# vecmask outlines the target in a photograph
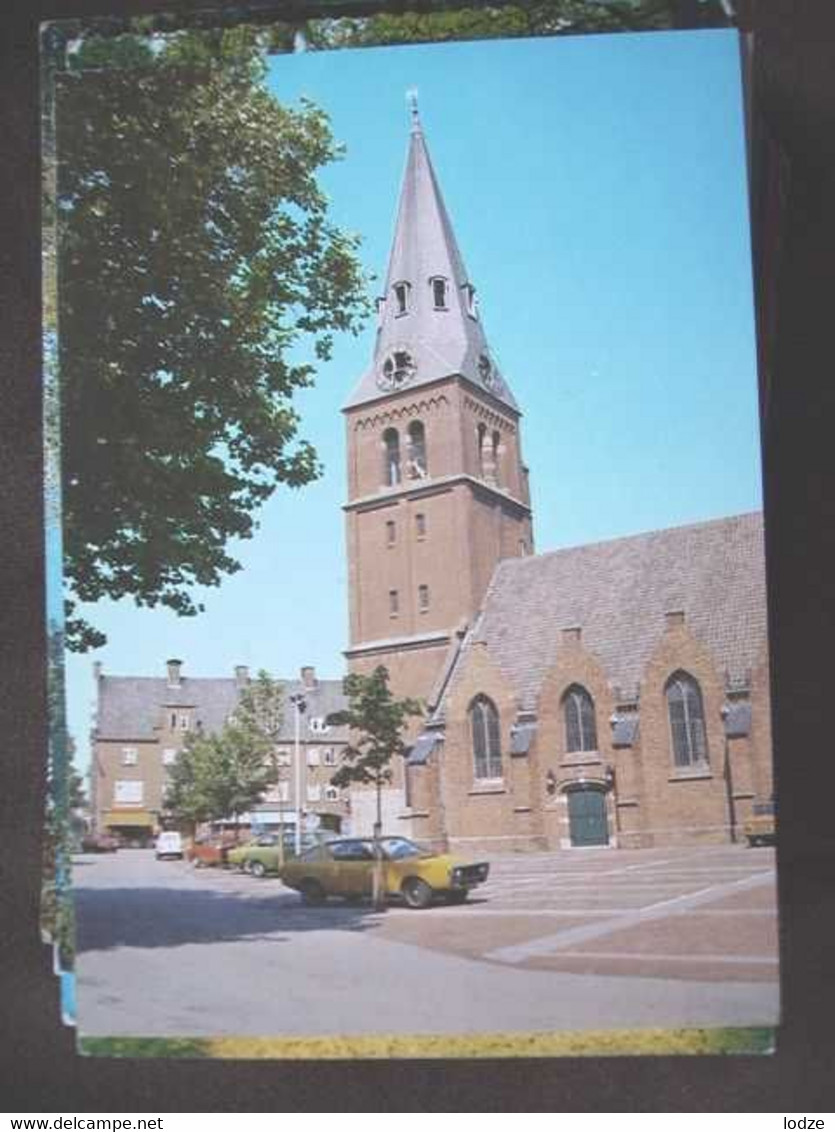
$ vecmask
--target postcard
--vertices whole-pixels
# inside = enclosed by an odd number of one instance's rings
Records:
[[[753,307],[739,42],[734,29],[563,37],[496,25],[436,43],[445,14],[406,33],[388,17],[172,30],[133,25],[114,37],[60,22],[46,29],[48,481],[53,765],[58,769],[48,913],[81,1052],[93,1055],[304,1058],[771,1052],[779,1010],[774,798]]]

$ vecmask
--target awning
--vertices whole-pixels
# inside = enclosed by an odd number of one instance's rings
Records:
[[[406,757],[406,761],[408,765],[425,765],[429,757],[441,739],[441,735],[436,733],[424,733],[419,736]]]
[[[153,816],[146,810],[136,809],[138,810],[113,810],[105,812],[103,824],[106,826],[137,827],[149,828],[154,826],[155,822]]]
[[[527,755],[532,742],[536,732],[536,725],[532,723],[512,725],[510,732],[510,754],[514,756]]]
[[[731,704],[725,720],[726,735],[730,738],[747,736],[751,729],[751,706],[749,702]]]
[[[634,745],[636,739],[639,720],[636,712],[617,717],[613,725],[612,741],[614,748],[630,747]]]

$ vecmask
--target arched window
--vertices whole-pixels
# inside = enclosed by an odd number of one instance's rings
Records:
[[[412,421],[408,429],[408,438],[409,442],[407,472],[409,478],[425,478],[427,474],[426,445],[425,428],[421,421]]]
[[[400,481],[400,447],[398,430],[390,428],[383,433],[384,456],[383,483],[388,486],[396,486]]]
[[[666,687],[666,694],[670,723],[674,765],[679,768],[708,763],[703,703],[700,688],[695,679],[686,673],[678,672],[671,678]]]
[[[566,752],[574,752],[594,751],[598,750],[594,703],[587,690],[577,684],[568,689],[563,699],[563,708],[566,736]]]
[[[482,422],[477,427],[477,441],[479,468],[479,474],[481,478],[486,478],[487,471],[489,463],[489,458],[487,432],[487,428]]]
[[[488,779],[501,778],[502,772],[499,712],[492,701],[485,696],[479,695],[472,702],[469,709],[472,737],[475,779]]]
[[[492,473],[491,477],[494,483],[498,484],[500,480],[500,476],[499,472],[500,466],[501,442],[501,437],[499,431],[493,431],[491,439],[491,457]]]
[[[433,277],[430,282],[432,288],[434,309],[447,309],[447,282],[445,278],[441,277]]]

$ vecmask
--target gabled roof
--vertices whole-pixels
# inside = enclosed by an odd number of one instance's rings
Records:
[[[121,676],[101,676],[98,681],[97,739],[129,742],[157,739],[163,711],[168,708],[190,708],[206,734],[219,731],[238,705],[241,688],[235,679],[182,677],[179,688],[172,688],[164,678]],[[331,713],[348,707],[341,680],[317,679],[312,689],[298,680],[283,681],[283,722],[278,742],[288,743],[294,740],[294,710],[288,698],[295,693],[303,691],[308,708],[302,717],[301,737],[304,742],[346,741],[349,729],[330,727],[327,732],[311,731],[310,720],[324,719]]]
[[[372,362],[344,407],[349,408],[389,395],[393,388],[415,388],[452,375],[461,375],[488,391],[501,402],[517,411],[516,403],[489,350],[480,315],[472,310],[467,295],[471,282],[460,253],[427,148],[421,125],[414,109],[412,130],[387,274],[385,291],[380,307],[380,323]],[[384,363],[396,351],[407,353],[415,365],[406,378],[394,385],[380,387]],[[436,309],[431,279],[441,278],[446,281],[446,309]],[[399,314],[393,286],[399,283],[407,284],[407,312]],[[486,378],[484,358],[491,364]]]
[[[762,515],[756,513],[659,531],[522,558],[499,562],[484,600],[483,611],[466,640],[451,688],[466,667],[466,657],[474,642],[486,642],[490,656],[510,680],[522,710],[534,709],[543,678],[565,647],[561,630],[580,626],[582,646],[598,658],[610,684],[624,696],[634,695],[649,657],[665,629],[665,613],[683,610],[688,629],[710,650],[720,671],[726,670],[732,680],[741,680],[757,661],[766,643],[766,604]]]

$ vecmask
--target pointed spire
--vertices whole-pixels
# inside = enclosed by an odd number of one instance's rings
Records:
[[[386,279],[385,292],[379,302],[379,326],[373,362],[349,400],[352,405],[375,399],[397,388],[418,386],[447,376],[460,375],[489,390],[493,396],[516,409],[515,402],[490,353],[475,300],[475,292],[459,250],[428,151],[418,109],[416,88],[406,92],[411,121],[409,147]]]
[[[409,105],[411,120],[411,134],[422,133],[422,128],[420,120],[418,104],[418,89],[412,86],[407,92],[407,101]]]

